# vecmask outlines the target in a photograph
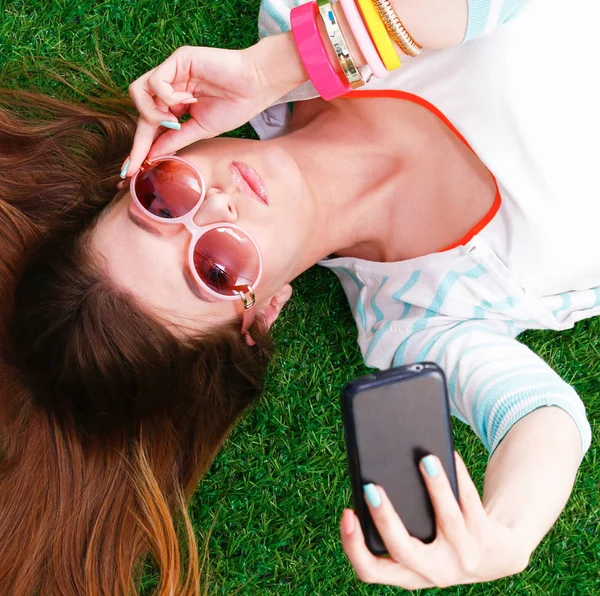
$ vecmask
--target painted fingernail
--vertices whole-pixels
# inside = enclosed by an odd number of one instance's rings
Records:
[[[433,455],[428,455],[421,459],[423,466],[428,476],[432,478],[436,476],[438,472],[438,466]]]
[[[123,166],[120,173],[120,176],[123,180],[126,176],[127,172],[130,162],[130,158],[127,158],[123,165]]]
[[[363,486],[365,497],[371,506],[375,508],[381,506],[381,497],[377,489],[374,484],[371,483]]]
[[[175,130],[180,130],[182,125],[178,122],[165,121],[160,121],[160,125],[166,128],[172,129]]]

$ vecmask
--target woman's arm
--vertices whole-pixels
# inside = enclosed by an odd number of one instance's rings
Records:
[[[392,4],[409,33],[424,48],[443,48],[459,44],[463,40],[467,28],[468,8],[468,0],[392,0]],[[289,81],[286,92],[290,91],[308,79],[298,53],[291,31],[279,27],[271,31],[257,44],[247,50],[259,68],[265,81]],[[339,2],[333,2],[332,7],[357,67],[367,63],[355,40]],[[262,0],[261,11],[270,13],[280,11],[280,6],[268,0]],[[326,42],[325,46],[332,64],[337,65],[338,60],[331,44]],[[279,22],[284,24],[289,28],[288,16],[282,12],[278,12]],[[328,38],[324,25],[319,18],[318,25],[323,40]],[[472,4],[482,4],[481,0],[471,0]],[[401,50],[396,46],[397,53],[403,57]]]
[[[539,409],[525,417],[511,429],[490,462],[486,475],[483,504],[461,458],[456,458],[460,500],[458,505],[443,470],[432,477],[422,470],[436,515],[437,537],[433,543],[426,545],[409,535],[381,487],[377,488],[382,502],[375,508],[369,502],[369,510],[392,558],[374,557],[366,547],[358,521],[349,509],[345,511],[342,521],[342,540],[344,548],[360,579],[366,582],[400,586],[408,590],[490,581],[518,573],[526,568],[531,554],[556,519],[568,499],[579,462],[581,443],[577,429],[571,417],[559,408],[549,407]]]
[[[391,0],[391,4],[405,27],[415,41],[424,48],[439,49],[455,46],[474,37],[488,33],[516,17],[531,0]],[[308,79],[297,50],[292,33],[289,29],[289,14],[282,11],[283,2],[274,3],[270,0],[264,0],[261,4],[261,20],[266,14],[276,15],[277,19],[270,18],[271,27],[265,29],[261,41],[245,50],[257,68],[265,87],[277,85],[282,96],[297,87]],[[332,2],[332,7],[357,67],[365,65],[366,61],[355,39],[339,2]],[[335,51],[330,43],[324,43],[331,62],[341,74]],[[328,36],[323,23],[318,19],[318,25],[322,39],[326,40]],[[399,47],[395,44],[397,55],[405,57]],[[295,4],[288,0],[290,7]]]
[[[130,156],[122,176],[131,176],[136,172],[144,159],[163,153],[171,153],[198,140],[213,137],[240,126],[309,79],[290,30],[290,10],[295,5],[294,0],[262,0],[259,21],[263,39],[245,50],[224,50],[202,47],[186,47],[178,49],[167,60],[132,83],[130,94],[141,116]],[[392,0],[395,8],[409,32],[420,45],[430,48],[441,48],[455,45],[469,37],[481,34],[513,17],[529,0],[454,0]],[[338,2],[332,5],[357,67],[366,63]],[[179,117],[187,111],[193,117],[177,131],[161,129],[161,122],[168,121],[174,125]],[[341,69],[331,43],[324,43],[331,62],[341,75]],[[323,39],[328,39],[325,28],[320,18],[317,23]],[[510,7],[509,11],[504,10],[504,4]]]
[[[436,511],[437,538],[429,545],[407,536],[401,519],[384,499],[380,508],[370,508],[382,536],[390,541],[392,559],[375,558],[366,548],[359,528],[342,522],[342,538],[345,550],[360,577],[370,582],[397,585],[410,589],[488,581],[518,573],[526,567],[531,554],[555,521],[568,500],[579,464],[591,441],[591,429],[582,403],[575,390],[560,378],[539,356],[505,332],[504,322],[468,320],[460,324],[434,325],[410,335],[397,352],[393,365],[424,360],[437,362],[446,372],[452,412],[471,426],[491,453],[485,477],[483,500],[479,496],[464,468],[459,475],[460,505],[455,499],[444,474],[425,479]]]
[[[556,520],[569,498],[581,457],[581,439],[573,418],[562,409],[555,407],[542,407],[523,418],[512,427],[491,457],[486,470],[483,501],[486,510],[491,518],[514,530],[519,536],[528,554],[532,553]]]
[[[467,28],[468,12],[468,5],[485,4],[480,0],[391,0],[392,5],[406,29],[417,43],[423,47],[435,49],[451,47],[459,44],[463,41]],[[401,56],[401,51],[397,50]]]
[[[489,33],[499,26],[507,23],[517,16],[531,0],[391,0],[392,5],[406,29],[417,42],[425,48],[438,49],[454,46],[479,36]]]

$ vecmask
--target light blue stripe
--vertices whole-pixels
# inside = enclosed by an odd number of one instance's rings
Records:
[[[507,23],[517,16],[522,10],[529,2],[529,0],[504,0],[502,9],[499,15],[497,24],[502,25]]]
[[[450,327],[445,326],[428,341],[424,345],[423,347],[417,356],[416,361],[424,361],[433,346],[440,338],[448,333],[460,325],[462,326],[466,321],[458,321]],[[445,353],[445,347],[453,340],[449,340],[440,351],[439,353]],[[464,332],[470,332],[470,330],[460,329]]]
[[[561,296],[562,305],[557,309],[553,311],[553,315],[555,316],[560,312],[567,309],[571,306],[572,301],[569,293],[564,293]]]
[[[393,321],[387,321],[374,335],[370,343],[364,358],[365,361],[368,361],[373,351],[377,345],[393,323]]]
[[[464,43],[475,37],[482,35],[489,20],[491,7],[491,0],[468,0],[468,18],[466,31],[464,39],[461,41]]]
[[[361,297],[361,290],[365,287],[363,283],[352,272],[345,268],[341,267],[329,267],[335,271],[340,271],[348,275],[353,282],[357,285],[358,290],[358,294],[355,308],[360,318],[363,330],[366,331],[366,316],[363,303]]]
[[[447,273],[444,279],[441,283],[431,304],[428,310],[438,314],[451,289],[460,278],[465,277],[476,279],[487,273],[487,269],[483,265],[479,264],[471,269],[464,272],[451,271]]]
[[[451,271],[447,273],[438,288],[432,302],[425,312],[422,319],[416,322],[413,327],[413,332],[419,331],[427,326],[427,319],[434,317],[436,315],[440,314],[440,310],[444,303],[449,293],[458,280],[464,277],[477,278],[488,272],[483,265],[478,265],[464,272]]]
[[[479,264],[469,270],[462,272],[452,271],[448,272],[440,284],[432,302],[428,309],[424,313],[423,317],[415,322],[409,336],[401,343],[396,352],[394,360],[395,366],[399,366],[395,362],[403,362],[408,341],[417,332],[426,328],[429,319],[437,315],[450,291],[457,281],[463,277],[477,278],[487,273],[487,269],[483,265]]]
[[[548,398],[537,399],[527,403],[527,407],[510,418],[506,427],[501,434],[497,432],[492,441],[490,447],[490,458],[500,442],[512,427],[521,419],[539,407],[550,406],[556,406],[561,408],[571,416],[575,423],[579,432],[581,443],[581,448],[580,463],[591,444],[592,438],[591,427],[585,413],[585,409],[579,397],[575,392],[576,400],[555,396]]]
[[[453,401],[456,401],[456,391],[457,379],[460,369],[461,359],[473,352],[480,351],[490,347],[497,349],[498,345],[496,341],[491,343],[480,344],[467,348],[461,352],[456,362],[448,379],[448,390]]]
[[[262,6],[265,11],[271,19],[275,22],[282,32],[290,31],[290,26],[286,20],[277,10],[271,3],[270,0],[263,0]]]
[[[403,295],[407,293],[418,281],[422,270],[415,270],[411,275],[408,281],[398,290],[392,294],[392,299],[396,301],[404,303],[403,311],[400,316],[399,320],[405,319],[408,315],[413,305],[402,300]]]
[[[556,386],[556,377],[548,371],[533,371],[533,372],[512,376],[495,384],[490,387],[490,383],[484,383],[478,391],[472,405],[472,415],[474,427],[487,449],[490,449],[487,433],[489,415],[492,409],[498,402],[504,396],[519,389],[523,389],[518,398],[515,395],[513,403],[517,403],[524,399],[524,394],[529,394],[533,391],[537,392],[541,392],[544,387],[552,387]],[[532,377],[536,378],[539,382],[535,387],[524,390],[527,380]],[[549,381],[542,380],[549,377]]]
[[[594,304],[592,308],[599,306],[600,306],[600,287],[596,288],[594,288],[593,291],[595,294],[595,300]]]
[[[474,395],[472,405],[472,413],[474,422],[481,422],[482,418],[476,415],[476,411],[482,412],[492,407],[506,394],[517,390],[523,388],[524,384],[528,378],[533,377],[540,380],[540,385],[548,383],[545,381],[541,382],[543,378],[549,378],[552,385],[556,383],[556,374],[552,371],[540,365],[540,370],[530,370],[535,367],[535,363],[530,363],[507,371],[506,369],[491,376],[483,383],[480,386]],[[526,368],[530,371],[518,374],[514,374],[518,371]],[[507,376],[507,372],[511,373]]]
[[[491,308],[492,304],[487,300],[483,300],[479,306],[474,306],[474,315],[473,315],[475,319],[485,319],[485,312]]]
[[[456,387],[458,374],[460,369],[461,359],[467,355],[475,351],[479,351],[489,347],[498,348],[498,342],[491,343],[486,343],[468,347],[460,353],[448,380],[448,389],[452,403],[458,404]],[[441,365],[441,359],[445,353],[445,349],[450,342],[449,341],[440,353],[441,355],[436,358],[436,363]],[[483,334],[496,336],[500,335],[490,329],[482,330]],[[454,335],[457,337],[462,334],[459,329],[459,333]],[[461,396],[465,392],[461,390],[460,392]],[[452,337],[450,341],[456,338]],[[488,360],[485,364],[489,364]]]
[[[543,392],[537,387],[526,392],[501,403],[491,421],[491,427],[489,433],[490,445],[494,444],[496,436],[503,421],[511,408],[519,404],[527,404],[531,401],[537,402],[542,401],[546,403],[554,399],[560,399],[557,395],[561,396],[568,401],[567,397],[571,392],[566,391],[564,385],[555,382],[555,385],[546,385],[547,389]],[[573,394],[579,399],[576,393],[569,385],[566,386],[571,389]],[[489,421],[487,426],[489,427]]]
[[[474,368],[469,374],[459,389],[460,389],[461,394],[464,393],[472,377],[482,368],[496,362],[492,360],[488,360],[488,361],[481,363]],[[524,368],[531,368],[532,364],[526,364],[513,369],[513,373]],[[501,375],[507,372],[506,371],[502,371]]]
[[[500,370],[489,377],[481,383],[475,393],[474,393],[471,405],[471,416],[475,422],[477,418],[476,411],[479,405],[479,396],[486,391],[487,387],[501,377],[506,376],[508,370]],[[467,386],[470,378],[480,369],[490,363],[486,362],[479,365],[471,372],[462,387],[461,392]],[[513,373],[526,368],[532,368],[530,363],[513,369],[509,372]],[[513,378],[509,376],[508,378]]]
[[[370,301],[370,304],[376,318],[376,322],[375,324],[379,322],[384,319],[384,315],[376,303],[376,298],[378,294],[388,280],[390,276],[384,276],[378,288],[373,295]],[[372,332],[374,329],[373,325]]]
[[[493,310],[497,312],[501,312],[512,309],[519,304],[520,298],[516,296],[510,296],[493,303],[483,299],[479,306],[474,306],[474,318],[479,319],[485,319],[485,313],[489,310]]]
[[[413,337],[413,333],[403,341],[397,349],[394,356],[393,365],[398,366],[404,364],[405,353],[408,341]]]
[[[422,270],[415,270],[411,275],[408,281],[398,290],[392,294],[392,299],[397,301],[401,301],[403,302],[402,298],[405,293],[412,289],[419,279]]]
[[[413,305],[408,303],[404,303],[403,312],[401,313],[400,320],[401,320],[407,317]]]
[[[441,361],[446,352],[447,349],[451,342],[460,337],[466,334],[470,334],[475,331],[489,335],[498,335],[497,333],[482,325],[471,325],[469,326],[460,328],[455,332],[454,332],[438,353],[438,355],[435,360],[436,363],[441,366]],[[452,404],[458,409],[456,393],[449,385],[449,393]],[[458,367],[460,360],[464,353],[460,353],[459,360],[455,366]],[[479,347],[478,345],[473,347]]]
[[[461,352],[453,369],[448,379],[447,385],[448,389],[452,413],[458,418],[470,426],[470,423],[462,413],[458,405],[456,386],[457,384],[457,377],[460,369],[461,359],[470,353],[488,348],[497,349],[498,343],[496,342],[480,344],[467,348]],[[438,355],[435,361],[441,368],[441,363],[445,350],[449,343],[461,335],[468,331],[473,331],[473,326],[469,329],[461,329],[453,335]],[[477,324],[477,330],[487,335],[502,336],[488,328]],[[484,365],[490,364],[487,361]],[[481,365],[476,368],[480,368]]]

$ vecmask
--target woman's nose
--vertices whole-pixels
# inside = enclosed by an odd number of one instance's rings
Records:
[[[199,226],[204,226],[222,222],[234,223],[237,219],[237,212],[232,197],[216,188],[212,187],[207,192],[204,200],[200,208],[194,217],[194,222]]]

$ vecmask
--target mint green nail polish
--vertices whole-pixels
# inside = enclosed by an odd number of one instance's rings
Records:
[[[160,125],[167,128],[175,130],[180,130],[182,125],[178,122],[165,121],[160,121]]]
[[[130,162],[130,158],[127,158],[126,162],[124,164],[122,169],[120,173],[120,176],[123,180],[126,176],[127,172]]]
[[[421,459],[425,470],[428,476],[433,478],[437,475],[438,471],[438,466],[435,459],[432,455],[428,455]]]
[[[370,505],[375,508],[381,506],[381,497],[379,493],[374,484],[371,483],[363,486],[365,497]]]

